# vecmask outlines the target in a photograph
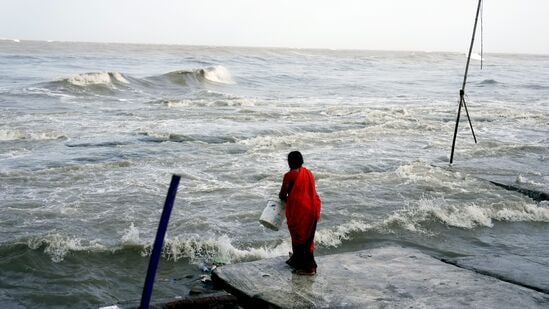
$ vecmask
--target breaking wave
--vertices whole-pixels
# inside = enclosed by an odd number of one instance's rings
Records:
[[[496,203],[485,205],[477,205],[473,203],[458,206],[449,204],[445,199],[441,198],[435,199],[421,199],[416,207],[407,207],[394,213],[386,219],[383,222],[379,227],[383,229],[391,229],[395,227],[399,227],[414,232],[428,232],[429,224],[436,223],[441,223],[451,227],[470,229],[481,226],[486,227],[493,227],[494,221],[513,222],[549,222],[549,208],[542,204],[538,205],[522,202],[518,202],[512,205],[503,205]]]
[[[536,186],[540,187],[544,187],[545,186],[543,183],[534,181],[530,179],[526,176],[519,174],[516,178],[515,182],[519,184],[524,184]]]
[[[68,138],[64,135],[56,132],[50,131],[52,132],[26,132],[18,130],[0,130],[0,141],[26,140],[34,140],[32,141],[41,140],[49,140],[64,139]]]
[[[42,238],[34,238],[27,241],[27,244],[30,249],[35,249],[44,248],[44,252],[50,257],[53,262],[61,262],[69,252],[76,251],[97,251],[104,250],[107,248],[96,241],[85,242],[79,238],[75,237],[64,236],[59,234],[52,234]]]
[[[193,86],[199,87],[206,84],[221,84],[230,85],[235,83],[229,71],[223,66],[208,67],[190,70],[180,70],[171,72],[164,74],[142,78],[138,78],[119,72],[91,72],[76,74],[69,77],[58,80],[45,83],[46,84],[39,84],[49,90],[61,90],[62,93],[79,94],[112,94],[121,91],[135,91],[140,92],[146,89],[161,88],[168,84],[188,87]]]
[[[109,95],[121,91],[131,89],[131,84],[139,84],[139,80],[118,72],[88,72],[73,75],[56,81],[48,82],[44,84],[40,84],[41,87],[64,94],[81,95],[92,94]]]
[[[418,233],[431,234],[435,232],[432,228],[432,224],[442,224],[449,227],[468,229],[473,229],[477,227],[492,227],[495,222],[549,222],[549,203],[542,203],[538,205],[523,203],[518,203],[512,206],[504,206],[496,204],[484,205],[467,204],[458,206],[454,205],[449,205],[447,201],[441,198],[435,199],[421,199],[417,206],[404,208],[395,212],[385,219],[374,223],[368,223],[361,220],[355,220],[330,228],[317,231],[315,241],[320,247],[338,247],[345,241],[351,239],[355,233],[373,232],[384,233],[393,233],[403,230]]]
[[[216,238],[201,239],[198,237],[178,237],[167,240],[164,250],[164,256],[169,259],[177,260],[183,258],[189,258],[191,262],[198,263],[202,261],[208,261],[218,263],[227,264],[281,256],[286,254],[290,251],[291,247],[289,239],[273,247],[263,246],[255,248],[251,247],[240,249],[234,246],[230,237],[226,235],[222,235]]]
[[[206,83],[225,84],[235,84],[231,74],[225,67],[221,66],[212,66],[214,67],[209,67],[191,70],[180,70],[171,72],[158,76],[149,78],[152,80],[166,79],[171,82],[175,84],[185,85],[186,86],[190,85],[194,85]]]
[[[256,99],[252,98],[246,98],[227,96],[225,96],[218,99],[206,99],[202,98],[200,99],[167,99],[151,101],[146,103],[153,105],[160,105],[165,106],[169,108],[181,108],[204,107],[230,106],[233,107],[253,107],[256,103]],[[206,95],[210,93],[206,93]]]
[[[417,206],[404,208],[395,212],[382,221],[370,223],[357,219],[333,227],[318,230],[315,237],[316,244],[320,247],[338,247],[345,241],[351,239],[355,233],[375,232],[384,233],[393,233],[403,230],[412,232],[429,234],[433,233],[432,224],[443,224],[449,227],[468,229],[479,227],[493,227],[494,221],[505,222],[549,222],[549,203],[542,203],[538,205],[519,202],[511,206],[496,204],[483,205],[469,204],[456,206],[449,204],[443,197],[434,199],[421,199]],[[286,255],[291,249],[290,239],[286,238],[274,244],[267,244],[260,246],[238,247],[228,235],[212,236],[205,238],[198,234],[178,236],[166,239],[162,254],[164,259],[176,261],[187,258],[191,263],[198,264],[206,261],[210,263],[228,264],[249,261]],[[114,253],[123,250],[138,250],[142,256],[150,255],[152,245],[149,240],[141,239],[139,229],[132,223],[124,232],[118,244],[112,245],[102,244],[99,240],[85,241],[77,237],[64,236],[59,234],[52,234],[42,238],[35,238],[27,241],[28,247],[34,250],[41,249],[48,255],[53,262],[62,262],[66,255],[72,252],[110,252]]]
[[[315,235],[315,243],[323,247],[337,247],[342,244],[343,241],[350,239],[352,233],[365,232],[376,229],[374,225],[365,223],[365,222],[358,220],[351,220],[350,222],[343,224],[331,229],[326,229],[318,230]]]
[[[68,78],[62,79],[62,81],[75,86],[101,85],[113,86],[117,84],[128,84],[130,83],[123,74],[116,72],[101,72],[97,73],[94,72],[90,73],[86,73],[74,75]]]
[[[269,258],[287,254],[292,249],[289,239],[273,246],[245,247],[239,248],[233,244],[233,240],[228,235],[222,235],[215,237],[203,238],[197,235],[186,235],[165,239],[162,257],[168,260],[177,261],[181,259],[189,259],[191,263],[199,264],[203,262],[227,264]],[[41,250],[50,257],[51,261],[58,263],[63,261],[67,255],[73,252],[93,252],[97,253],[106,252],[114,253],[125,250],[139,251],[143,257],[151,254],[152,244],[147,240],[141,239],[139,230],[132,223],[129,228],[125,230],[118,244],[112,245],[102,244],[99,240],[86,241],[79,238],[55,234],[48,235],[40,238],[32,238],[26,242],[28,248],[35,250]]]

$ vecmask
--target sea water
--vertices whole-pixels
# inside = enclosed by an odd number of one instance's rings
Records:
[[[140,298],[151,248],[172,173],[182,176],[169,227],[153,297],[157,299],[187,295],[188,289],[211,264],[235,263],[285,255],[292,249],[286,227],[275,233],[257,222],[266,201],[277,195],[286,166],[287,152],[300,149],[306,165],[315,175],[323,206],[316,236],[316,255],[352,251],[390,244],[416,247],[440,258],[492,255],[542,258],[549,255],[549,204],[509,191],[448,166],[451,145],[466,57],[461,53],[324,50],[0,41],[0,302],[8,307],[87,307]],[[501,167],[511,171],[518,181],[547,188],[549,151],[549,55],[486,54],[482,72],[478,61],[472,61],[466,92],[467,105],[479,144],[474,144],[464,111],[456,145],[455,162],[479,162],[495,175]]]

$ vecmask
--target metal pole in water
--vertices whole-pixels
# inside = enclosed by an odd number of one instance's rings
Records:
[[[463,90],[460,90],[460,99],[459,104],[456,121],[455,128],[452,145],[450,160],[450,164],[454,163],[453,162],[454,151],[457,134],[459,124],[461,109],[463,101]]]
[[[478,3],[474,25],[473,30],[472,36],[468,53],[464,77],[462,87],[460,90],[460,99],[454,133],[450,158],[450,164],[454,163],[453,162],[454,151],[458,128],[460,116],[461,106],[463,105],[465,106],[467,115],[473,136],[476,144],[477,142],[476,137],[473,128],[468,111],[466,107],[464,98],[465,90],[470,62],[472,51],[474,44],[475,37],[479,15],[481,10],[482,0],[479,0]]]
[[[463,99],[463,105],[465,109],[469,123],[470,127],[474,140],[475,144],[477,144],[477,140],[476,137],[471,121],[468,111],[465,99]]]
[[[149,308],[151,298],[156,274],[164,239],[177,191],[177,190],[181,176],[177,175],[172,175],[172,177],[170,185],[163,209],[151,255],[147,273],[142,295],[140,306],[141,309]]]

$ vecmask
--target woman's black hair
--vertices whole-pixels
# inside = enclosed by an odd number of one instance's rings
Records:
[[[300,168],[303,164],[303,159],[302,154],[298,151],[293,151],[288,154],[288,162],[289,166],[291,169],[295,169]]]

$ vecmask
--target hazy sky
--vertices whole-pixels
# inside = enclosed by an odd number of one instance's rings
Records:
[[[311,48],[452,51],[463,52],[467,50],[473,24],[477,0],[341,0],[337,1],[317,0],[83,0],[0,0],[0,38],[73,41],[159,43],[201,45],[271,46]],[[516,52],[549,54],[549,0],[486,0],[484,6],[485,52]]]

